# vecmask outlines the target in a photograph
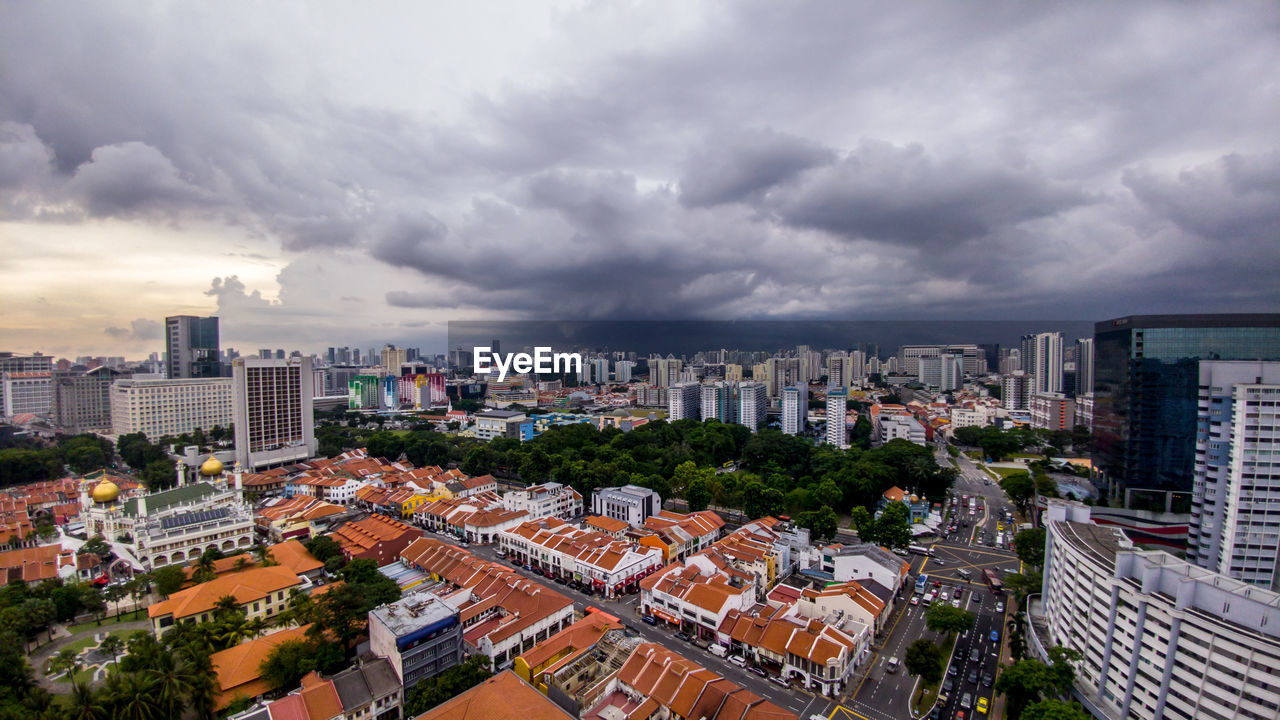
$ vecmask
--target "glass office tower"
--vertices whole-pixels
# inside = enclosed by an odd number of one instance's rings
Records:
[[[1096,323],[1094,342],[1094,381],[1093,460],[1096,468],[1104,473],[1112,498],[1122,498],[1125,490],[1191,491],[1194,470],[1199,372],[1199,360],[1280,360],[1280,314],[1217,314],[1213,315],[1156,315],[1124,317]]]

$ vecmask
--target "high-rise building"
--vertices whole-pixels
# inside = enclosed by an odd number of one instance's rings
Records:
[[[859,350],[855,350],[850,354],[849,367],[849,381],[848,386],[861,385],[861,381],[867,377],[867,354]]]
[[[219,355],[219,320],[217,316],[203,317],[182,315],[166,317],[166,374],[169,379],[206,378],[221,377],[221,365]]]
[[[1094,365],[1094,338],[1082,338],[1077,340],[1076,345],[1075,362],[1076,366],[1074,390],[1076,396],[1079,397],[1093,392]]]
[[[38,415],[48,416],[52,411],[52,381],[53,357],[37,353],[30,355],[20,355],[10,352],[0,352],[0,412],[10,417],[16,414],[29,412]],[[6,389],[10,385],[16,393],[12,399]]]
[[[723,423],[738,423],[738,409],[737,384],[723,381],[701,385],[700,415],[702,420],[716,419]]]
[[[596,357],[589,360],[587,364],[591,367],[591,381],[596,384],[605,384],[609,382],[609,360],[605,357]]]
[[[404,348],[398,348],[393,345],[387,345],[381,351],[380,355],[381,365],[388,374],[393,375],[400,375],[400,366],[408,361],[407,352]]]
[[[807,384],[790,385],[782,390],[781,404],[782,412],[782,432],[791,435],[798,435],[804,432],[807,418],[808,394],[808,388]]]
[[[1017,371],[1001,377],[1001,404],[1005,409],[1013,411],[1028,411],[1030,407],[1031,390],[1033,382],[1031,376],[1022,371]]]
[[[767,387],[761,382],[743,382],[738,384],[739,412],[739,422],[749,428],[754,432],[765,422],[768,403]]]
[[[216,426],[227,428],[232,422],[231,378],[194,378],[181,380],[161,379],[117,379],[111,386],[110,399],[112,434],[119,435],[141,432],[154,442],[167,435],[174,436],[200,429],[209,430]]]
[[[665,358],[656,357],[649,359],[649,383],[658,387],[668,388],[678,382],[682,368],[682,361],[669,355]]]
[[[631,383],[632,371],[636,364],[635,362],[628,360],[619,360],[615,362],[614,378],[617,383]]]
[[[74,433],[93,432],[110,432],[111,420],[110,389],[115,380],[122,376],[120,372],[108,367],[100,367],[82,374],[55,372],[53,380],[53,416],[57,425]]]
[[[1033,345],[1033,361],[1030,367],[1030,372],[1033,382],[1032,393],[1061,393],[1063,389],[1063,341],[1061,333],[1056,332],[1034,334],[1032,341]]]
[[[829,386],[827,390],[826,403],[826,442],[839,448],[844,449],[849,447],[847,427],[845,422],[848,394],[848,389],[844,387]]]
[[[1089,506],[1049,499],[1043,520],[1047,532],[1043,583],[1039,599],[1029,603],[1032,657],[1047,662],[1049,649],[1058,646],[1077,651],[1081,659],[1073,663],[1075,696],[1083,702],[1093,717],[1120,720],[1196,720],[1214,718],[1246,720],[1277,717],[1280,656],[1280,595],[1195,566],[1164,551],[1142,551],[1117,528],[1093,523]]]
[[[827,359],[827,382],[829,386],[844,387],[849,387],[853,379],[852,359],[846,354],[842,352],[836,352],[829,355]]]
[[[1199,399],[1197,427],[1195,473],[1187,555],[1190,562],[1242,581],[1280,592],[1280,462],[1271,462],[1273,457],[1280,458],[1280,362],[1230,361],[1200,361],[1199,366]]]
[[[743,368],[742,364],[728,363],[724,367],[724,379],[729,382],[743,382]]]
[[[1093,463],[1108,483],[1113,498],[1120,498],[1126,489],[1149,489],[1191,492],[1194,469],[1200,360],[1280,360],[1280,314],[1228,314],[1220,315],[1160,315],[1123,317],[1095,324],[1094,361]]]
[[[700,420],[701,391],[699,382],[681,382],[673,385],[669,388],[668,399],[668,408],[669,420],[673,422],[677,420],[685,419]]]
[[[936,356],[926,356],[918,359],[918,379],[921,384],[946,392],[958,389],[963,385],[963,358],[948,353]]]
[[[997,367],[999,374],[1006,375],[1023,369],[1021,361],[1021,350],[1018,348],[1001,348]]]
[[[317,450],[313,421],[313,402],[314,392],[311,359],[307,358],[271,359],[240,358],[233,365],[233,407],[235,434],[236,460],[242,469],[249,471],[296,462],[310,458]]]
[[[1032,427],[1053,430],[1069,430],[1073,428],[1076,422],[1075,401],[1062,393],[1032,393],[1029,406]]]
[[[900,348],[898,356],[898,370],[908,375],[919,376],[919,359],[925,357],[935,357],[942,354],[942,347],[938,345],[905,345]]]

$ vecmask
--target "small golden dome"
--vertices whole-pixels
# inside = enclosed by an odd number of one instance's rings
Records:
[[[111,502],[117,499],[120,493],[120,488],[114,483],[109,480],[104,478],[101,482],[94,487],[91,493],[92,501],[99,503],[104,503]]]
[[[215,457],[211,455],[200,467],[200,475],[208,477],[217,476],[222,474],[224,469],[223,463]]]

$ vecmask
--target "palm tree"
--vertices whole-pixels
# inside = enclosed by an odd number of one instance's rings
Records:
[[[118,656],[125,647],[124,641],[118,636],[109,634],[101,642],[98,647],[99,651],[111,655],[113,664],[118,668]]]
[[[59,716],[75,720],[106,720],[111,717],[103,693],[97,691],[90,686],[74,685],[69,700],[67,713]]]
[[[112,675],[107,693],[112,701],[112,717],[124,720],[159,720],[170,716],[157,700],[155,680],[145,673],[126,673]]]
[[[81,664],[78,651],[71,648],[64,648],[51,658],[49,662],[51,670],[56,673],[65,671],[67,675],[74,687],[78,687],[75,676],[75,674],[80,670]]]
[[[142,672],[150,677],[156,702],[169,716],[176,717],[181,716],[184,703],[184,699],[188,694],[194,678],[188,671],[190,666],[186,663],[178,661],[170,653],[163,653],[156,664]]]
[[[213,610],[215,617],[225,612],[232,612],[240,610],[240,603],[232,595],[224,595],[218,599],[215,603]]]
[[[264,634],[271,626],[271,622],[260,616],[247,621],[245,625],[245,631],[249,638],[255,638]]]

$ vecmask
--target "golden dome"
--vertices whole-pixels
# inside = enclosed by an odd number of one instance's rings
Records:
[[[114,483],[109,480],[104,478],[101,482],[94,487],[91,493],[92,501],[99,503],[105,503],[113,501],[117,499],[120,493],[120,488]]]
[[[215,457],[211,455],[200,467],[200,475],[208,477],[217,476],[222,474],[224,469],[223,463]]]

